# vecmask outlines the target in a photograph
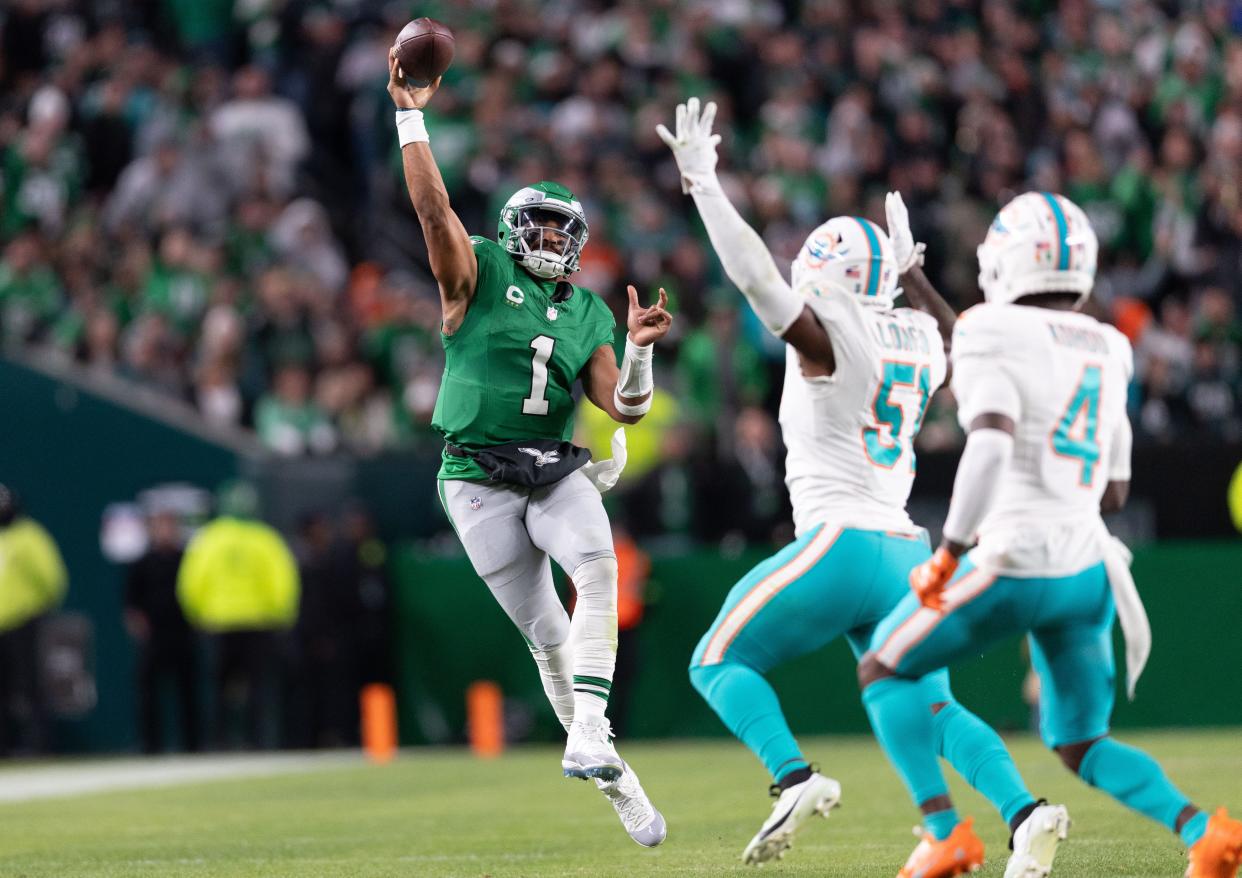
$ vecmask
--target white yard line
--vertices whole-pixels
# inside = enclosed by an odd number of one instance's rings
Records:
[[[355,750],[316,753],[240,754],[109,759],[105,760],[71,761],[7,768],[0,765],[0,804],[69,797],[105,792],[164,787],[218,780],[267,776],[321,770],[341,766],[362,764],[362,755]]]

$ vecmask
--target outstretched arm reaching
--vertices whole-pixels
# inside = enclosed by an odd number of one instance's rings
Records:
[[[661,123],[656,132],[672,150],[682,176],[683,190],[692,196],[725,272],[747,299],[760,319],[771,332],[793,346],[802,356],[829,374],[836,368],[829,335],[802,299],[786,283],[760,236],[747,224],[726,196],[716,176],[716,146],[721,137],[711,131],[716,111],[716,103],[710,102],[700,111],[699,99],[693,97],[677,107],[675,136]]]
[[[415,88],[407,82],[398,64],[394,51],[389,54],[390,77],[388,91],[397,108],[397,126],[401,142],[404,175],[410,198],[423,230],[427,245],[431,269],[438,283],[442,307],[442,327],[445,335],[452,335],[460,326],[475,292],[478,266],[467,232],[450,205],[448,195],[430,147],[421,112],[439,86],[440,79],[423,88]]]
[[[892,242],[903,289],[911,305],[916,309],[929,314],[936,320],[947,354],[950,349],[956,314],[931,283],[922,270],[925,247],[924,243],[915,243],[910,226],[908,211],[899,192],[891,192],[886,195],[885,208],[889,236]]]

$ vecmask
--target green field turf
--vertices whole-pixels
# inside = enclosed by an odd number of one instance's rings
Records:
[[[351,765],[292,775],[0,805],[0,875],[10,878],[89,876],[332,876],[494,876],[786,876],[894,876],[915,842],[910,830],[917,817],[873,741],[857,738],[826,738],[804,741],[806,751],[844,784],[844,805],[830,820],[811,823],[785,860],[758,873],[741,865],[737,856],[768,811],[765,776],[748,752],[730,741],[650,743],[621,746],[670,823],[668,842],[656,850],[643,850],[625,836],[610,807],[591,786],[559,777],[559,752],[547,747],[517,749],[498,761],[479,761],[460,751],[411,751],[390,767]],[[1172,834],[1131,814],[1073,779],[1033,739],[1020,737],[1009,742],[1035,793],[1067,804],[1076,823],[1054,874],[1066,876],[1181,876],[1184,852]],[[1124,739],[1149,749],[1191,796],[1206,805],[1226,803],[1242,809],[1242,732],[1225,730],[1127,735]],[[1008,834],[983,801],[954,782],[960,809],[977,817],[991,859],[982,875],[1002,875]]]

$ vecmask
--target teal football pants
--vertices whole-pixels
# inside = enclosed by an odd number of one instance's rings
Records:
[[[947,792],[933,748],[919,738],[933,733],[925,717],[909,708],[907,688],[916,689],[927,674],[983,652],[1000,641],[1022,634],[1029,635],[1032,664],[1041,681],[1041,737],[1050,748],[1093,742],[1075,767],[1082,780],[1174,831],[1190,846],[1203,834],[1207,820],[1202,812],[1187,820],[1188,799],[1171,784],[1155,759],[1108,737],[1114,694],[1115,666],[1112,639],[1114,607],[1104,564],[1096,564],[1068,577],[1022,578],[987,574],[976,568],[968,553],[945,591],[942,610],[926,609],[911,592],[875,630],[871,646],[877,659],[900,677],[882,679],[868,686],[863,695],[876,734],[918,804]]]
[[[1041,680],[1041,737],[1051,747],[1092,739],[1107,734],[1114,701],[1115,668],[1112,645],[1113,602],[1102,563],[1068,577],[1028,578],[988,575],[976,568],[968,552],[944,593],[945,608],[940,612],[923,607],[912,591],[876,628],[871,647],[879,661],[905,678],[917,678],[983,652],[1000,641],[1029,632],[1032,663]]]
[[[689,674],[694,685],[731,731],[757,755],[776,781],[807,764],[783,715],[775,691],[762,675],[784,661],[818,650],[844,634],[857,658],[867,648],[875,627],[909,592],[908,571],[931,555],[925,537],[909,537],[883,532],[819,527],[752,569],[730,592],[717,617],[694,651]],[[947,671],[939,671],[919,680],[911,695],[931,723],[935,749],[998,808],[1006,820],[1032,800],[995,731],[953,700]]]

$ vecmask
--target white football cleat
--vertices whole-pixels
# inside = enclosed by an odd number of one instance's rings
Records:
[[[592,778],[610,782],[620,778],[624,770],[624,764],[611,742],[612,733],[608,720],[603,717],[584,719],[575,719],[570,727],[562,764],[564,776],[585,779]]]
[[[770,816],[744,850],[742,858],[745,863],[758,865],[781,857],[792,846],[794,835],[806,820],[815,815],[828,816],[830,811],[840,803],[841,785],[835,780],[813,772],[810,778],[781,792],[774,805]]]
[[[667,828],[663,816],[651,803],[636,774],[628,764],[623,762],[623,772],[619,778],[613,781],[596,780],[597,787],[611,802],[627,832],[634,841],[646,847],[655,847],[667,838]]]
[[[1061,805],[1040,804],[1014,832],[1012,844],[1013,850],[1004,874],[1004,878],[1048,878],[1053,862],[1059,843],[1067,839],[1071,821],[1066,808]]]

